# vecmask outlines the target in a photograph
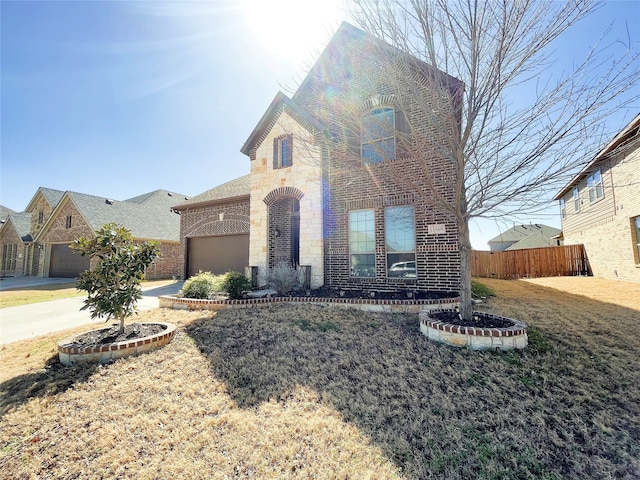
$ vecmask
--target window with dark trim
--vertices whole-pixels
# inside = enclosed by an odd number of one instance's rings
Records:
[[[292,165],[293,135],[284,135],[274,139],[273,148],[273,168],[277,169],[289,167]]]
[[[38,224],[42,224],[44,219],[44,213],[43,211],[39,211],[38,216]]]
[[[415,238],[415,226],[414,207],[410,205],[394,206],[385,208],[385,240],[387,271],[387,276],[391,278],[417,278],[415,247],[416,243]]]
[[[573,197],[575,213],[580,211],[580,199],[578,186],[573,189]]]
[[[361,124],[361,155],[365,164],[381,162],[387,160],[394,160],[396,156],[395,123],[394,109],[390,107],[378,108],[369,111],[362,117]]]
[[[587,184],[589,195],[589,201],[592,203],[602,198],[603,196],[603,185],[602,178],[600,169],[595,171],[595,172],[587,177]]]
[[[375,277],[375,212],[372,208],[365,210],[348,211],[349,232],[350,277]]]
[[[72,216],[70,215],[69,214],[66,218],[66,223],[65,225],[66,229],[70,229],[72,226]]]

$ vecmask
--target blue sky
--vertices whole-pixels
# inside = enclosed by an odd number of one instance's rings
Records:
[[[1,158],[0,204],[17,211],[23,211],[39,186],[123,199],[160,188],[192,196],[249,172],[249,159],[239,151],[278,90],[294,90],[343,17],[339,0],[310,1],[296,0],[220,0],[207,2],[113,1],[4,1],[0,2],[1,36]],[[601,10],[570,33],[558,48],[559,69],[567,70],[611,24],[610,42],[621,40],[639,43],[640,2],[608,2]],[[511,225],[482,222],[472,224],[472,242],[475,248],[487,249],[486,241]],[[637,104],[609,121],[609,130],[619,131],[640,109]],[[550,216],[536,218],[531,221],[560,227],[556,206]]]

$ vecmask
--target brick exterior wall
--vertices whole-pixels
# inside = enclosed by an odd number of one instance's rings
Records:
[[[581,209],[576,213],[571,190],[564,196],[567,217],[563,219],[563,232],[565,245],[576,244],[584,244],[585,248],[594,276],[611,279],[616,279],[640,283],[640,260],[637,256],[636,239],[633,226],[633,218],[640,216],[640,149],[621,151],[611,158],[603,160],[594,165],[594,169],[601,168],[604,197],[595,202],[590,202],[585,178],[579,182]]]
[[[188,242],[189,238],[221,235],[242,234],[249,233],[249,215],[250,207],[248,198],[224,203],[212,203],[208,205],[198,205],[181,210],[180,225],[180,235],[181,241],[179,246],[178,263],[178,271],[182,278],[187,278],[186,266]]]
[[[368,57],[359,50],[349,56],[337,47],[334,56],[323,64],[317,79],[308,80],[293,98],[306,109],[317,114],[332,130],[338,116],[336,141],[329,146],[330,153],[324,174],[323,190],[325,253],[324,257],[325,283],[330,287],[383,291],[413,290],[459,292],[460,270],[459,237],[456,224],[447,213],[434,207],[430,197],[434,188],[451,203],[454,199],[455,171],[444,151],[453,129],[444,120],[456,118],[453,113],[432,118],[425,117],[429,104],[436,110],[455,102],[442,102],[443,96],[450,93],[425,86],[411,89],[410,95],[393,89],[402,83],[388,82],[387,73],[375,57]],[[359,122],[362,115],[374,108],[393,107],[396,114],[401,111],[410,130],[410,139],[403,144],[397,142],[395,160],[365,165],[360,156]],[[384,207],[395,205],[414,205],[415,216],[417,278],[387,278]],[[351,277],[349,261],[348,212],[359,209],[373,209],[375,213],[375,251],[376,275],[372,278]],[[396,129],[400,128],[400,117],[396,117]],[[326,93],[330,84],[330,95]],[[420,152],[420,159],[414,152]]]

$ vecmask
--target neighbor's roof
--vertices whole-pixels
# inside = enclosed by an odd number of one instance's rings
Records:
[[[174,206],[174,210],[182,210],[199,205],[205,205],[211,203],[218,203],[236,198],[247,197],[250,195],[250,175],[248,174],[220,185],[193,197],[183,203]]]
[[[5,221],[7,217],[11,214],[15,214],[16,212],[11,209],[8,208],[1,205],[0,206],[0,221]]]
[[[542,224],[534,224],[526,225],[517,225],[493,238],[488,241],[489,244],[495,243],[518,242],[533,235],[532,242],[536,237],[541,237],[549,239],[554,236],[559,234],[562,230]],[[529,247],[520,247],[524,249]]]
[[[605,146],[568,184],[564,186],[554,198],[554,200],[559,200],[570,190],[585,177],[593,172],[595,164],[602,159],[605,158],[623,144],[628,143],[635,137],[637,140],[640,130],[640,113],[628,124],[609,142]],[[639,144],[636,144],[635,148],[638,148]]]
[[[32,236],[30,232],[31,226],[31,214],[24,212],[18,213],[13,213],[8,216],[3,226],[4,228],[8,228],[9,225],[13,225],[16,231],[21,238],[23,242],[30,242],[33,240]]]
[[[72,201],[78,210],[93,230],[97,230],[107,223],[113,222],[123,226],[129,230],[135,239],[179,241],[180,223],[179,216],[171,210],[177,199],[188,197],[163,190],[156,190],[129,200],[121,201],[75,192],[68,191],[67,190],[38,235],[47,230],[51,221],[67,201]]]

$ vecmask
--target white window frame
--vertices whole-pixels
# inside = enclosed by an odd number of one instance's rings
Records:
[[[574,186],[572,196],[573,194],[574,208],[576,213],[580,212],[580,199],[579,188]]]
[[[592,174],[587,177],[587,186],[589,195],[589,199],[590,203],[594,203],[600,200],[604,197],[604,190],[601,171],[602,170],[598,169]]]
[[[363,278],[376,278],[376,272],[375,228],[375,209],[363,209],[359,210],[350,210],[348,213],[349,259],[350,277]],[[373,244],[372,248],[361,251],[360,248],[354,248],[357,244],[368,243],[358,239],[353,238],[352,232],[356,230],[352,222],[368,222],[368,219],[363,220],[357,218],[357,214],[366,212],[370,213],[372,224],[370,230],[368,224],[365,233],[371,233],[373,238]],[[356,257],[366,257],[364,256],[373,258],[373,262],[365,262],[364,267],[357,265]],[[363,231],[358,230],[359,234]]]

